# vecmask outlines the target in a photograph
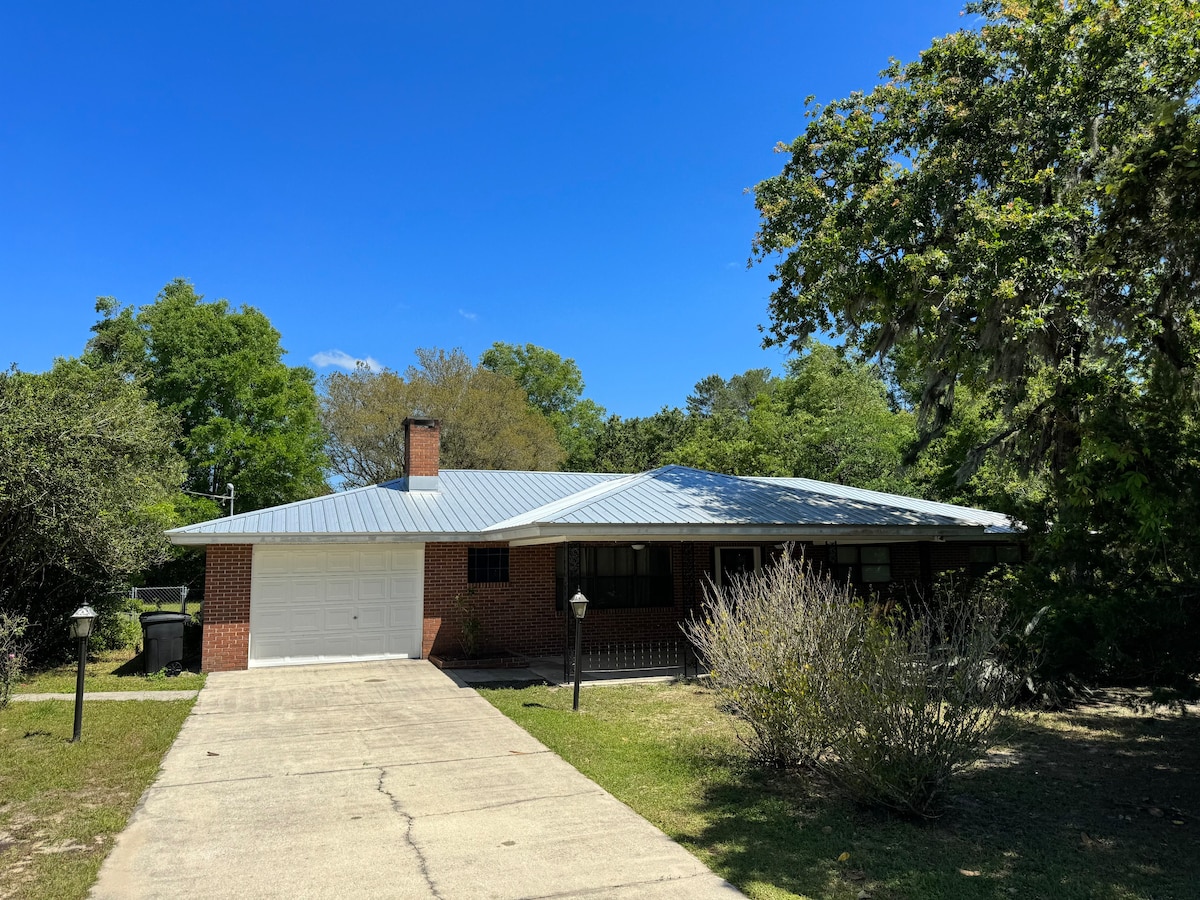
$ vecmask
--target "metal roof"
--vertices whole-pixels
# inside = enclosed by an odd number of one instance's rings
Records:
[[[642,474],[599,484],[587,490],[496,524],[490,531],[506,531],[532,525],[630,525],[855,526],[872,527],[905,526],[959,527],[1012,530],[1010,519],[1002,514],[797,478],[738,477],[677,466],[667,466]]]
[[[697,536],[724,532],[730,535],[800,533],[1012,534],[1021,528],[998,513],[804,479],[728,476],[680,466],[668,466],[636,475],[458,470],[442,470],[437,491],[408,491],[404,479],[179,528],[167,533],[174,543],[247,542],[279,540],[360,539],[419,540],[502,540],[539,542],[570,537],[620,536],[641,531],[648,535]]]
[[[208,543],[213,539],[228,541],[236,536],[380,536],[410,535],[419,540],[434,535],[475,535],[497,522],[534,507],[541,506],[621,476],[584,473],[456,470],[442,470],[439,475],[439,491],[409,491],[403,479],[212,520],[167,531],[168,536],[174,543]]]

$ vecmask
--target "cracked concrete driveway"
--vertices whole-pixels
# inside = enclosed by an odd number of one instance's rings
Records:
[[[447,898],[632,897],[729,898],[741,895],[654,827],[561,760],[479,697],[422,660],[252,670],[211,675],[158,776],[103,865],[92,898],[356,897]]]

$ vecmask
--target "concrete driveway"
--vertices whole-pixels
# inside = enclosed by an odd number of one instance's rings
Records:
[[[728,898],[742,896],[666,836],[541,745],[477,695],[422,660],[267,669],[211,675],[160,772],[100,871],[93,898],[354,897],[452,898],[631,897]]]

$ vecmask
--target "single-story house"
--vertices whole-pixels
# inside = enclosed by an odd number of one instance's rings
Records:
[[[463,613],[455,598],[468,598],[482,627],[481,643],[531,657],[563,654],[568,597],[580,588],[589,599],[588,641],[679,639],[679,625],[701,606],[705,584],[762,566],[792,542],[814,563],[865,589],[886,591],[931,580],[940,570],[985,568],[1018,558],[1020,527],[1002,514],[804,479],[730,476],[673,465],[637,474],[439,470],[440,423],[425,418],[405,421],[405,476],[393,481],[169,530],[172,543],[207,546],[202,668],[210,672],[264,666],[414,657],[456,652],[460,644]]]

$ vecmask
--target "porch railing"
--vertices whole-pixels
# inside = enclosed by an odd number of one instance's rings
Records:
[[[686,677],[690,674],[699,674],[700,663],[691,644],[685,637],[674,639],[604,641],[596,642],[583,641],[581,666],[582,672],[605,673],[627,671],[678,670]],[[574,676],[574,647],[569,646],[564,657],[564,680],[572,680]]]

